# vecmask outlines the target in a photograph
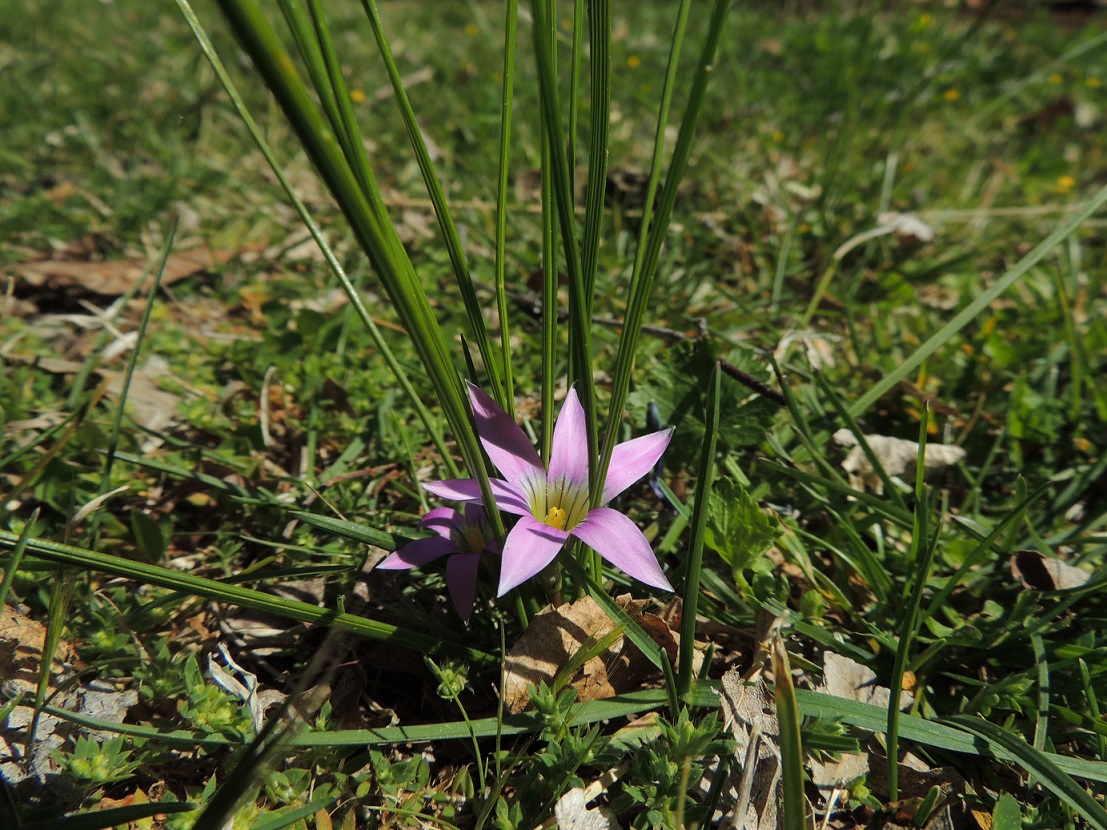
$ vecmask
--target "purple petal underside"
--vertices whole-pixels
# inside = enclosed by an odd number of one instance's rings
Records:
[[[555,482],[563,480],[569,482],[575,487],[588,488],[588,442],[586,417],[575,388],[570,387],[556,422],[552,439],[548,481]]]
[[[420,521],[420,527],[430,530],[442,537],[450,540],[452,531],[459,527],[462,516],[457,510],[447,507],[439,507],[429,511]]]
[[[480,554],[458,554],[447,560],[447,582],[449,592],[457,613],[468,623],[474,603],[480,558]]]
[[[434,495],[449,500],[476,503],[481,503],[481,493],[476,479],[453,479],[425,482],[422,485],[424,489]],[[530,515],[528,499],[522,489],[500,479],[490,479],[491,488],[498,508],[505,512],[520,515]]]
[[[377,565],[377,569],[407,569],[424,565],[441,557],[450,554],[457,553],[457,546],[450,540],[437,535],[427,538],[413,541],[387,557]]]
[[[468,525],[478,525],[488,520],[486,513],[482,505],[474,503],[469,503],[464,505],[464,522]]]
[[[671,427],[665,430],[649,434],[620,444],[615,447],[611,457],[601,503],[606,504],[653,469],[670,442],[674,429]]]
[[[602,557],[632,577],[647,585],[669,591],[674,590],[663,573],[652,549],[639,528],[626,516],[611,508],[601,507],[592,509],[586,518],[572,530],[572,535],[577,536]]]
[[[502,558],[498,597],[540,572],[555,558],[570,535],[540,522],[529,515],[522,515],[505,540]]]
[[[502,410],[491,397],[473,384],[469,384],[469,395],[480,440],[492,462],[508,482],[521,487],[527,480],[545,480],[545,471],[538,453],[525,434],[512,417]]]

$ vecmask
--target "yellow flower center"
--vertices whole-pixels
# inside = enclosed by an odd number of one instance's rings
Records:
[[[543,521],[547,525],[555,528],[559,530],[564,530],[568,519],[568,513],[560,507],[554,506],[549,508],[547,515]]]

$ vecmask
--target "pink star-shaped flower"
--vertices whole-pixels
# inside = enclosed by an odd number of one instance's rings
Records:
[[[420,526],[433,531],[435,535],[409,543],[377,564],[378,569],[408,569],[421,566],[444,556],[448,556],[446,564],[447,587],[456,610],[465,621],[469,619],[474,603],[480,557],[484,551],[496,552],[499,546],[494,538],[484,510],[479,504],[467,504],[463,513],[450,507],[442,507],[431,510],[420,520]]]
[[[671,591],[672,587],[662,571],[648,541],[637,526],[622,513],[605,505],[652,469],[670,443],[672,428],[619,444],[614,448],[599,504],[591,504],[585,415],[574,388],[570,389],[555,426],[548,471],[521,428],[485,392],[470,384],[469,392],[479,436],[487,454],[504,479],[490,479],[498,509],[520,516],[504,542],[498,592],[500,596],[541,571],[554,559],[571,536],[580,539],[610,563],[647,585]],[[442,498],[479,504],[481,497],[475,478],[425,482],[424,489]]]

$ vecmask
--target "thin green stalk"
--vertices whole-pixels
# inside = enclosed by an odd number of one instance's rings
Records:
[[[570,62],[570,79],[568,133],[567,137],[568,145],[567,153],[570,167],[570,181],[575,195],[576,189],[577,144],[578,134],[580,99],[579,95],[582,58],[583,34],[586,14],[585,0],[574,0],[573,9],[573,27]],[[556,14],[552,17],[556,20]]]
[[[677,673],[678,692],[681,697],[686,696],[691,688],[695,673],[693,664],[695,651],[696,619],[700,592],[704,539],[711,489],[713,483],[718,430],[721,377],[720,364],[716,362],[710,379],[706,407],[706,429],[701,452],[695,502],[693,509],[687,568],[683,589],[682,620]]]
[[[97,495],[102,496],[110,489],[111,476],[121,433],[126,402],[137,366],[142,344],[148,329],[157,294],[176,235],[176,223],[174,223],[164,241],[158,266],[148,292],[136,335],[136,340],[129,356],[123,377],[122,386],[109,437],[104,469]]]
[[[610,0],[591,0],[588,5],[590,52],[590,118],[588,174],[581,252],[585,303],[584,314],[590,321],[592,314],[601,226],[603,218],[607,172],[611,90],[610,85],[610,54],[611,28]],[[579,71],[579,54],[574,69],[574,79]],[[570,140],[575,138],[572,122],[570,128]],[[569,158],[570,164],[574,164],[574,155],[570,151]],[[573,100],[571,113],[575,113],[577,103]]]
[[[783,640],[777,633],[773,638],[771,649],[771,660],[773,669],[774,695],[779,731],[783,818],[782,827],[786,830],[807,830],[807,802],[804,791],[803,753],[800,724],[800,710],[792,681],[790,665]]]
[[[570,290],[569,327],[570,378],[579,384],[578,395],[585,413],[590,481],[593,488],[597,488],[597,442],[595,408],[595,392],[591,366],[591,318],[586,315],[589,304],[586,297],[576,232],[573,194],[571,188],[566,148],[564,144],[553,47],[547,34],[555,24],[550,0],[532,0],[534,43],[537,62],[542,111],[549,129],[550,171]]]
[[[72,568],[61,568],[53,577],[49,602],[47,623],[40,655],[40,662],[34,704],[34,712],[31,723],[27,731],[24,757],[30,757],[48,693],[56,654],[64,626],[75,583],[76,574]]]
[[[460,474],[446,445],[438,421],[433,417],[416,392],[406,372],[395,356],[362,300],[361,294],[348,276],[305,205],[294,190],[252,116],[187,0],[177,0],[178,6],[241,119],[296,211],[318,246],[332,272],[337,278],[351,305],[417,416],[423,424],[435,445],[449,474],[454,477]]]
[[[368,16],[378,48],[383,60],[419,167],[439,224],[474,338],[484,363],[492,394],[503,409],[508,409],[510,400],[506,395],[499,363],[495,356],[488,333],[481,304],[476,295],[469,266],[457,227],[419,125],[404,86],[400,71],[393,56],[375,0],[362,0],[362,6]],[[510,111],[507,115],[510,124]]]
[[[514,412],[514,387],[511,357],[509,318],[506,285],[506,249],[507,199],[509,184],[509,167],[514,77],[515,71],[518,15],[517,0],[507,0],[505,14],[503,81],[496,214],[495,277],[498,318],[500,329],[500,357],[503,382],[505,411]]]
[[[1092,684],[1092,676],[1089,668],[1085,660],[1078,659],[1081,681],[1089,712],[1094,720],[1098,723],[1102,718],[1101,708],[1095,688]],[[1100,733],[1096,733],[1097,757],[1101,760],[1107,759],[1107,737]]]
[[[112,574],[196,596],[267,612],[290,619],[337,628],[371,639],[384,641],[425,653],[451,652],[469,660],[484,662],[492,659],[491,655],[476,649],[356,615],[324,608],[305,602],[278,597],[268,593],[140,562],[46,540],[32,539],[26,543],[27,550],[37,557],[66,566]],[[14,548],[20,537],[0,529],[0,547]]]
[[[542,248],[543,285],[542,292],[542,409],[541,413],[542,431],[542,456],[544,463],[548,466],[551,451],[554,422],[554,395],[557,367],[558,288],[557,225],[553,178],[551,145],[558,139],[544,110],[540,114],[542,144],[541,149]],[[556,41],[556,31],[549,36]],[[533,25],[537,28],[537,20]]]
[[[36,507],[32,514],[26,522],[4,567],[4,577],[0,585],[0,609],[5,608],[6,600],[11,588],[15,575],[19,568],[26,550],[28,542],[38,520],[41,509]]]
[[[255,0],[220,0],[219,4],[237,36],[289,120],[306,151],[342,209],[362,249],[366,252],[408,333],[436,393],[470,473],[477,479],[485,503],[494,503],[481,449],[457,372],[452,363],[446,343],[420,283],[390,221],[375,210],[369,201],[379,202],[379,192],[374,186],[367,193],[336,146],[336,141],[321,118],[308,91],[274,30],[260,11]],[[498,538],[503,536],[502,520],[495,510],[489,515]]]
[[[898,750],[900,713],[900,700],[906,668],[909,663],[913,641],[920,621],[922,597],[929,580],[929,574],[936,546],[929,537],[929,503],[924,482],[924,459],[930,407],[926,407],[920,420],[919,443],[916,464],[915,498],[911,553],[914,560],[910,595],[905,605],[901,621],[892,677],[889,684],[890,694],[887,717],[887,753],[889,800],[898,800]],[[936,544],[938,534],[934,533],[934,540]]]
[[[715,0],[707,29],[707,35],[700,55],[655,218],[651,218],[649,210],[660,173],[664,132],[667,124],[668,110],[678,71],[678,60],[691,0],[682,0],[672,46],[655,141],[654,156],[638,248],[629,291],[629,299],[613,375],[609,417],[605,432],[597,479],[601,487],[617,439],[645,314],[648,306],[662,246],[676,199],[676,190],[686,168],[691,146],[719,41],[731,0]]]

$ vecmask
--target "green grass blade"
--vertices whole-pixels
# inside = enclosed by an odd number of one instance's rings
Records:
[[[378,547],[384,550],[391,552],[414,540],[414,538],[378,530],[356,523],[338,519],[329,516],[303,511],[294,510],[289,513],[301,521],[344,538]]]
[[[857,418],[882,396],[919,367],[924,361],[945,344],[1056,247],[1071,235],[1087,220],[1107,204],[1107,186],[1104,186],[1082,209],[1044,240],[1005,274],[997,280],[922,345],[893,371],[884,377],[850,407],[849,413]]]
[[[366,307],[360,293],[349,277],[305,205],[296,193],[219,57],[199,20],[186,0],[177,0],[178,6],[221,83],[237,113],[302,221],[318,246],[332,272],[337,278],[358,318],[369,334],[376,348],[395,378],[397,383],[435,444],[451,476],[459,474],[446,447],[438,421],[429,412],[415,390],[406,372],[394,354]]]
[[[573,557],[571,553],[563,553],[559,560],[576,580],[584,586],[586,590],[617,626],[623,629],[627,637],[655,667],[663,670],[663,662],[666,658],[658,644],[644,632],[642,628],[627,614]]]
[[[27,549],[36,556],[60,564],[124,577],[197,596],[238,605],[292,619],[341,629],[375,640],[387,641],[399,646],[429,653],[450,652],[475,661],[486,661],[492,658],[482,651],[356,615],[324,608],[304,602],[284,598],[229,583],[178,572],[169,569],[45,540],[33,539],[26,543]],[[0,546],[14,548],[19,539],[15,534],[0,529]]]
[[[0,609],[5,608],[8,595],[13,581],[23,559],[29,541],[37,523],[40,513],[40,508],[36,508],[26,522],[16,541],[11,553],[4,563],[4,576],[0,586]]]
[[[928,604],[922,618],[923,621],[936,614],[963,579],[993,548],[998,540],[1010,529],[1018,527],[1030,506],[1037,501],[1053,486],[1052,482],[1047,482],[1040,485],[1011,510],[1003,519],[966,557],[955,573],[947,579]]]
[[[929,501],[924,482],[925,467],[924,462],[929,411],[927,406],[920,420],[916,467],[914,518],[909,557],[914,560],[909,582],[911,590],[901,619],[892,676],[889,683],[890,694],[887,712],[887,753],[889,801],[898,800],[899,727],[901,715],[900,701],[905,673],[910,660],[914,640],[920,620],[923,595],[929,580],[930,570],[937,542],[937,532],[932,540],[929,525]]]
[[[1089,793],[1061,769],[1044,753],[1033,748],[1022,739],[991,723],[979,718],[962,715],[954,715],[945,720],[981,739],[991,748],[1000,748],[1038,781],[1083,817],[1092,827],[1107,830],[1107,812]]]
[[[685,171],[716,51],[730,4],[729,0],[715,0],[701,52],[665,181],[656,218],[651,218],[649,211],[660,172],[660,162],[669,103],[677,73],[677,63],[690,5],[689,0],[683,0],[678,15],[654,146],[654,157],[642,223],[643,235],[639,242],[629,290],[629,299],[617,353],[613,376],[609,415],[598,469],[601,477],[605,474],[617,439],[641,332],[650,298],[661,251],[676,198],[677,187]]]
[[[175,814],[189,812],[195,809],[195,805],[188,802],[158,802],[146,804],[136,804],[99,810],[38,822],[25,823],[18,826],[22,830],[101,830],[131,824],[163,814]]]
[[[379,202],[379,193],[374,186],[365,192],[316,109],[308,91],[272,26],[259,10],[256,0],[220,0],[220,5],[233,30],[286,115],[306,151],[341,208],[360,245],[369,258],[408,333],[442,407],[470,473],[478,480],[486,503],[494,503],[480,447],[458,375],[449,355],[448,347],[420,283],[390,221],[371,206],[370,201]],[[502,521],[497,511],[489,512],[497,536],[503,537]]]
[[[285,746],[305,748],[381,746],[494,737],[498,734],[506,736],[541,732],[546,722],[534,713],[522,713],[501,718],[491,717],[474,720],[364,729],[303,732],[289,737]],[[243,745],[222,734],[160,729],[153,727],[104,721],[47,704],[44,712],[90,729],[156,741],[169,746],[213,749]],[[569,726],[581,726],[624,717],[667,706],[670,699],[665,689],[653,689],[633,692],[575,705],[567,722]],[[690,698],[694,706],[717,707],[717,698],[709,691],[694,690]]]
[[[611,14],[610,0],[592,0],[588,4],[590,91],[589,107],[590,113],[587,189],[581,246],[583,293],[586,303],[584,313],[590,320],[592,313],[601,226],[603,218],[608,164],[608,147],[611,97],[610,70]],[[570,106],[570,142],[575,142],[575,116],[578,101],[573,96]],[[578,28],[574,32],[574,64],[572,68],[574,80],[579,73],[579,53],[577,49]],[[568,156],[570,174],[575,174],[575,154],[571,147]]]
[[[534,43],[537,64],[542,112],[548,128],[550,159],[550,177],[566,267],[569,278],[569,333],[570,379],[578,384],[577,392],[585,414],[590,480],[594,503],[598,503],[603,481],[597,479],[597,442],[594,381],[592,374],[591,335],[590,300],[586,297],[577,238],[573,196],[560,110],[554,48],[547,34],[556,27],[550,0],[532,0]],[[552,400],[543,400],[543,406],[548,407]]]
[[[805,830],[808,826],[806,816],[807,810],[804,789],[804,759],[800,728],[800,712],[796,697],[796,691],[792,682],[790,665],[782,638],[775,635],[771,649],[771,656],[773,671],[773,683],[779,730],[782,789],[783,827],[787,830]]]
[[[515,396],[510,340],[510,330],[506,284],[506,232],[508,215],[507,204],[509,185],[509,171],[516,58],[518,11],[518,0],[508,0],[505,5],[503,77],[501,105],[500,143],[498,161],[496,219],[495,278],[498,319],[500,330],[500,369],[503,379],[504,411],[513,411]]]
[[[297,809],[266,819],[255,819],[251,825],[251,830],[280,830],[301,822],[302,827],[304,820],[316,814],[321,810],[329,810],[337,804],[339,796],[331,794],[324,797],[317,798],[313,801]]]
[[[491,394],[504,410],[510,410],[499,362],[496,358],[488,333],[481,304],[476,295],[468,262],[464,252],[459,233],[429,151],[403,83],[402,77],[391,50],[375,0],[362,0],[362,6],[368,18],[391,84],[413,151],[436,215],[475,341],[488,375]]]
[[[713,483],[718,431],[721,372],[717,361],[711,375],[707,400],[706,429],[700,460],[695,500],[692,515],[687,565],[683,589],[682,620],[678,668],[678,693],[682,697],[689,692],[694,676],[694,660],[697,611],[700,593],[704,540],[711,489]]]

